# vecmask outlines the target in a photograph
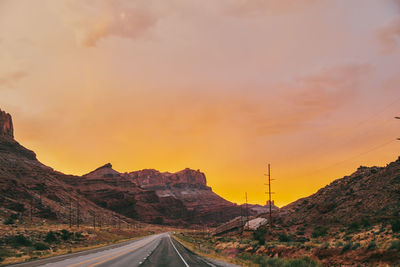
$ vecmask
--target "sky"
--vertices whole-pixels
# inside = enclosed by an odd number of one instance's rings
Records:
[[[266,164],[271,164],[273,198],[279,207],[313,193],[336,179],[352,173],[360,166],[383,166],[399,157],[400,121],[392,118],[400,114],[400,0],[394,0],[168,0],[0,0],[0,108],[12,114],[16,139],[25,146],[35,151],[40,161],[64,173],[82,175],[108,162],[118,171],[125,172],[149,168],[172,172],[186,168],[199,169],[206,174],[208,184],[216,193],[233,202],[243,203],[246,191],[250,203],[266,204]]]

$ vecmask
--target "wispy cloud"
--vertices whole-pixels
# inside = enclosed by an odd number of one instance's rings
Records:
[[[155,13],[156,11],[148,1],[103,0],[93,1],[87,0],[69,0],[63,10],[63,15],[68,25],[72,27],[75,32],[78,43],[85,46],[95,46],[100,40],[110,36],[116,36],[134,39],[140,37],[143,33],[156,24],[159,15]]]
[[[377,35],[382,47],[383,52],[389,53],[394,51],[398,46],[400,43],[400,16],[390,21],[388,24],[381,28],[377,31]]]
[[[228,0],[229,4],[225,6],[227,13],[238,16],[248,16],[268,14],[278,14],[297,11],[305,6],[317,3],[317,1],[313,0],[288,0],[284,1],[278,0],[233,0],[235,1]]]
[[[24,78],[28,75],[28,73],[23,71],[14,71],[16,72],[11,72],[3,74],[0,74],[0,87],[13,87],[14,84],[20,80]]]

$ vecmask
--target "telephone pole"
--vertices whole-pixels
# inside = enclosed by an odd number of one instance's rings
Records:
[[[269,196],[269,202],[268,200],[269,206],[269,219],[270,229],[272,229],[272,197],[271,195],[275,193],[271,192],[271,181],[275,179],[271,179],[270,166],[270,164],[268,164],[268,174],[266,175],[268,178],[268,183],[266,184],[264,184],[268,186],[268,192],[266,192]]]
[[[80,207],[79,200],[78,198],[76,203],[77,207],[77,227],[79,230],[80,220]]]
[[[70,195],[69,200],[70,203],[69,204],[69,228],[72,228],[72,199]]]
[[[247,192],[245,192],[245,196],[246,206],[245,205],[246,209],[246,221],[245,225],[248,223],[249,219],[248,205]]]

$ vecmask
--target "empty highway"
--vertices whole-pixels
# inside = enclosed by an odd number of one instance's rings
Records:
[[[17,267],[34,267],[38,266],[51,267],[112,267],[141,266],[147,267],[152,266],[172,266],[176,267],[203,266],[234,266],[234,265],[203,258],[193,253],[187,249],[181,244],[175,240],[167,233],[152,235],[138,240],[127,242],[121,245],[114,245],[103,248],[45,259],[19,264],[11,265]]]

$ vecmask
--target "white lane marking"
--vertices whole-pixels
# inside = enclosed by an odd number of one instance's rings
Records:
[[[182,256],[177,249],[173,243],[171,239],[171,237],[169,234],[169,238],[172,245],[177,253],[180,257],[181,259],[184,263],[186,267],[190,267],[189,266]]]

